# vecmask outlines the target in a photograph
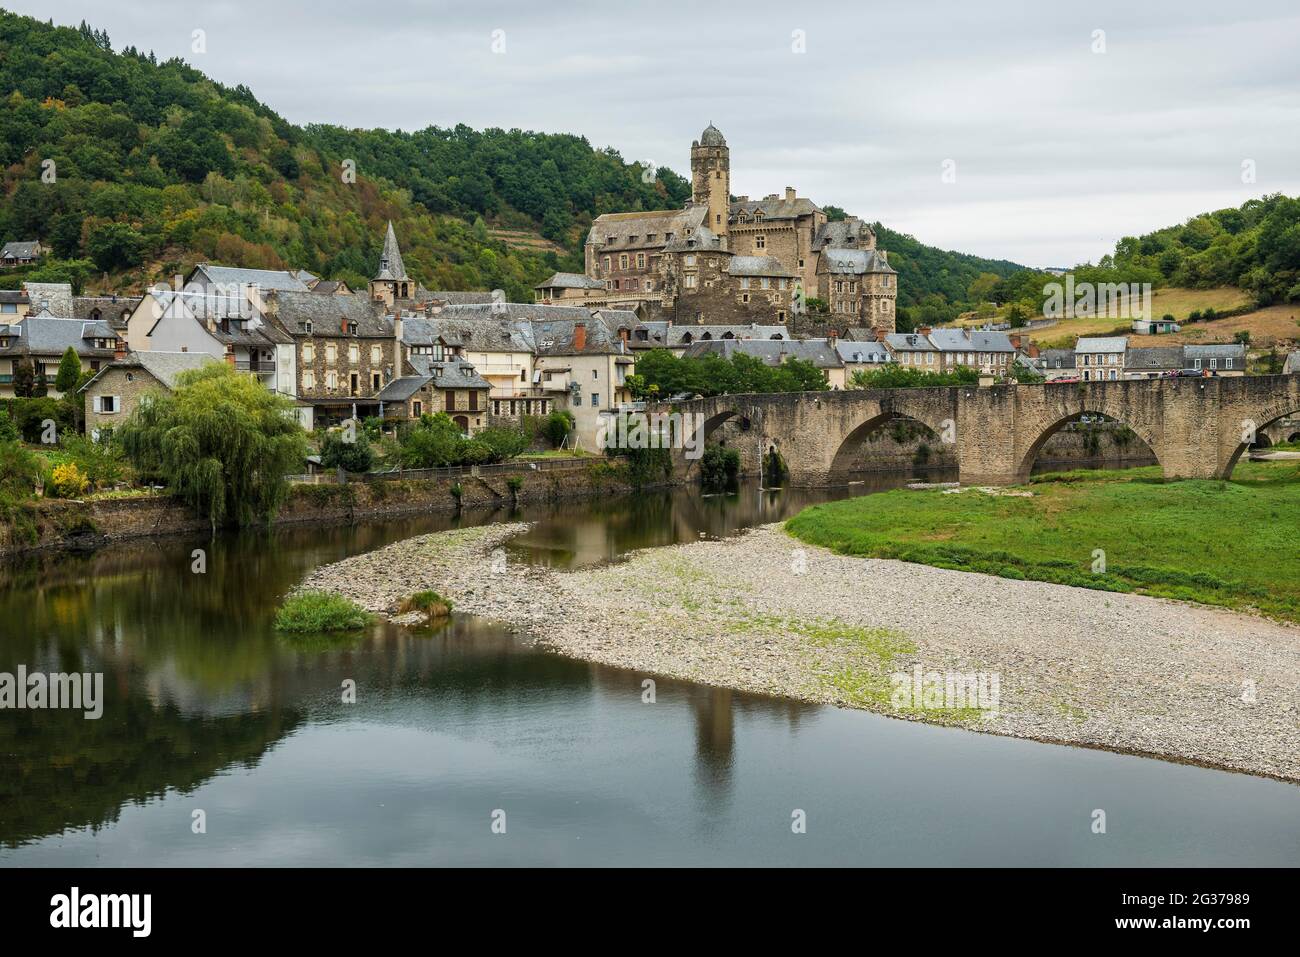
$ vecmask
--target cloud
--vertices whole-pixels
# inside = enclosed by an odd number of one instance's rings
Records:
[[[184,58],[225,84],[243,83],[289,120],[361,127],[498,126],[584,134],[592,143],[687,172],[689,143],[709,121],[718,124],[732,147],[733,192],[763,195],[787,187],[942,246],[1035,264],[1070,264],[1103,256],[1120,236],[1184,220],[1194,214],[1271,192],[1300,193],[1300,65],[1293,52],[1300,16],[1286,0],[1239,4],[1100,0],[1077,10],[999,0],[979,4],[924,2],[862,5],[751,0],[742,6],[692,2],[574,3],[564,7],[500,0],[472,5],[393,0],[377,7],[339,0],[212,4],[142,0],[109,6],[80,0],[9,0],[8,7],[63,23],[87,22],[109,30],[117,49],[128,44]],[[191,30],[207,31],[207,53],[190,53]],[[940,182],[940,164],[947,158],[957,163],[956,183]],[[1257,162],[1258,182],[1240,183],[1242,160]],[[1102,30],[1106,52],[1092,52]],[[794,53],[797,30],[807,52]]]

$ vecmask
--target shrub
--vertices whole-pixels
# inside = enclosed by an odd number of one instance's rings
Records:
[[[340,468],[353,473],[364,473],[370,471],[373,466],[375,456],[364,429],[355,433],[352,441],[346,441],[345,433],[334,429],[326,433],[321,442],[321,465],[326,468]]]
[[[356,630],[364,627],[371,621],[371,616],[354,602],[340,595],[322,591],[304,591],[291,596],[283,602],[277,612],[274,626],[277,631],[296,633],[312,633]]]
[[[80,359],[73,347],[69,346],[61,358],[55,380],[55,388],[61,393],[67,394],[74,391],[80,381],[82,372]]]
[[[450,599],[444,598],[435,591],[429,590],[423,590],[403,600],[399,606],[398,610],[401,615],[413,612],[421,612],[431,619],[449,616],[454,604]]]
[[[565,439],[575,427],[576,421],[572,413],[568,410],[553,410],[543,421],[541,431],[554,448],[559,448]]]
[[[10,417],[6,409],[0,409],[0,442],[6,442],[17,441],[19,438],[19,430]]]
[[[53,470],[49,487],[51,492],[55,497],[64,498],[75,498],[85,493],[90,486],[90,482],[74,462],[67,462],[56,466]]]
[[[490,461],[498,462],[514,458],[527,450],[532,441],[524,429],[507,427],[489,427],[476,434],[474,440],[487,446],[491,451]]]
[[[118,484],[127,478],[127,469],[121,446],[113,440],[111,434],[101,435],[100,440],[96,442],[79,433],[65,434],[62,439],[61,448],[85,475],[92,488],[101,488]]]
[[[710,443],[706,448],[701,459],[700,470],[702,484],[706,489],[719,490],[732,487],[738,478],[740,463],[739,453],[734,449]]]
[[[33,496],[34,490],[41,478],[43,469],[41,460],[17,441],[0,441],[0,492],[3,496],[22,499]]]

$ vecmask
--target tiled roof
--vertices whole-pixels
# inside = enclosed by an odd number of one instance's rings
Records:
[[[387,228],[376,280],[389,280],[406,281],[410,278],[407,274],[392,223],[389,220]]]
[[[949,328],[936,328],[928,336],[940,352],[1011,352],[1015,350],[1008,335],[1003,332],[979,330],[968,330]]]
[[[884,343],[876,341],[860,341],[838,340],[836,344],[836,349],[842,360],[846,363],[855,363],[889,361],[891,356]]]
[[[1076,340],[1075,352],[1096,353],[1124,353],[1127,348],[1127,338],[1122,336],[1112,337],[1081,337]]]
[[[886,343],[892,351],[914,351],[933,352],[938,351],[936,346],[930,342],[928,338],[917,333],[891,333],[886,335]]]
[[[1042,349],[1039,356],[1039,365],[1045,369],[1074,369],[1076,365],[1075,353],[1073,349]]]
[[[213,264],[201,263],[196,266],[196,271],[202,271],[214,284],[248,286],[254,286],[264,292],[275,291],[308,291],[306,284],[292,272],[281,270],[269,270],[222,266]]]
[[[794,219],[800,216],[813,214],[819,209],[810,199],[799,197],[790,200],[780,196],[770,196],[760,200],[744,200],[729,203],[729,221],[738,224],[742,215],[750,222],[754,221],[755,213],[761,213],[764,221],[773,220]]]
[[[708,251],[719,252],[731,255],[722,243],[720,238],[705,226],[699,226],[685,234],[677,236],[663,247],[664,252],[689,252]]]
[[[897,272],[888,263],[882,253],[873,249],[854,249],[835,247],[828,247],[822,250],[819,262],[819,271],[823,266],[826,273],[837,274],[861,275],[871,273],[893,273]]]
[[[1125,366],[1130,369],[1146,368],[1151,369],[1178,369],[1182,367],[1183,357],[1183,348],[1178,346],[1168,346],[1164,347],[1146,347],[1132,348],[1128,350],[1125,359]],[[1071,351],[1071,368],[1073,364],[1073,352]]]
[[[0,258],[29,259],[35,258],[42,248],[39,241],[14,241],[5,244],[0,251]]]
[[[1221,358],[1228,357],[1232,358],[1245,357],[1247,349],[1244,344],[1231,343],[1227,344],[1213,344],[1195,345],[1189,344],[1184,347],[1184,359],[1207,358]]]
[[[708,213],[707,207],[700,205],[691,205],[683,209],[611,214],[603,214],[594,221],[587,237],[587,243],[604,243],[602,253],[624,248],[636,248],[641,245],[656,246],[667,242],[670,233],[677,237],[687,235],[704,223]],[[637,236],[636,245],[627,242],[629,236]],[[655,241],[646,241],[649,234],[656,235]]]
[[[534,289],[557,288],[571,288],[604,289],[604,283],[599,280],[590,278],[582,274],[562,272],[556,272],[551,277],[536,285]]]
[[[267,294],[266,301],[268,315],[274,318],[285,331],[294,336],[304,335],[306,322],[311,321],[313,335],[348,335],[348,323],[356,322],[358,328],[357,335],[366,339],[393,336],[392,322],[387,318],[384,304],[361,294],[322,295],[308,291],[298,292],[278,291]]]
[[[797,277],[797,273],[790,270],[774,257],[770,256],[733,256],[727,265],[727,272],[734,276],[789,277]]]
[[[832,247],[853,248],[862,243],[874,243],[875,235],[871,227],[857,217],[849,217],[844,220],[826,223],[819,227],[812,241],[811,248],[816,252],[828,246]]]
[[[698,341],[687,347],[683,356],[692,358],[715,354],[728,358],[738,353],[758,358],[769,365],[777,366],[789,357],[811,362],[818,368],[841,368],[843,364],[838,352],[825,340],[794,340],[776,341],[753,339],[716,339],[711,341]]]
[[[493,302],[493,292],[481,290],[475,291],[431,291],[425,290],[421,287],[419,299],[426,301],[430,299],[441,301],[449,305],[466,305],[485,304]]]
[[[113,355],[114,348],[97,348],[92,341],[97,339],[117,340],[117,334],[108,322],[85,322],[73,319],[29,316],[8,327],[0,327],[0,333],[10,339],[9,347],[0,350],[0,354],[17,355],[61,356],[70,345],[80,356],[103,357]]]
[[[148,372],[168,389],[174,389],[176,382],[176,378],[180,373],[218,362],[216,358],[206,353],[199,352],[193,353],[154,351],[132,352],[126,359],[110,363],[101,368],[100,372],[78,391],[84,391],[96,382],[107,370],[118,368],[124,369],[141,368]]]

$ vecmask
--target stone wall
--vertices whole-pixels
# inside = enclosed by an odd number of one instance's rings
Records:
[[[347,483],[296,484],[274,524],[347,523],[395,515],[462,508],[505,507],[630,492],[631,488],[615,469],[600,459],[577,468],[542,471],[522,470],[516,474],[523,484],[513,497],[505,475]],[[162,536],[208,530],[209,523],[173,497],[156,495],[88,502],[41,500],[17,522],[0,522],[0,556],[47,548],[93,548],[111,542],[149,536]],[[460,485],[459,500],[452,490]]]

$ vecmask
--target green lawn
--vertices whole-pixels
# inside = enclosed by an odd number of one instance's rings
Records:
[[[789,535],[845,554],[898,559],[943,567],[1113,591],[1135,592],[1239,608],[1253,608],[1285,620],[1300,621],[1300,469],[1295,462],[1241,463],[1236,468],[1233,481],[1162,481],[1157,467],[1119,471],[1080,471],[1039,477],[1023,488],[1034,492],[1031,498],[981,493],[899,490],[808,507],[786,524]],[[1104,551],[1105,570],[1094,571],[1098,549]]]

